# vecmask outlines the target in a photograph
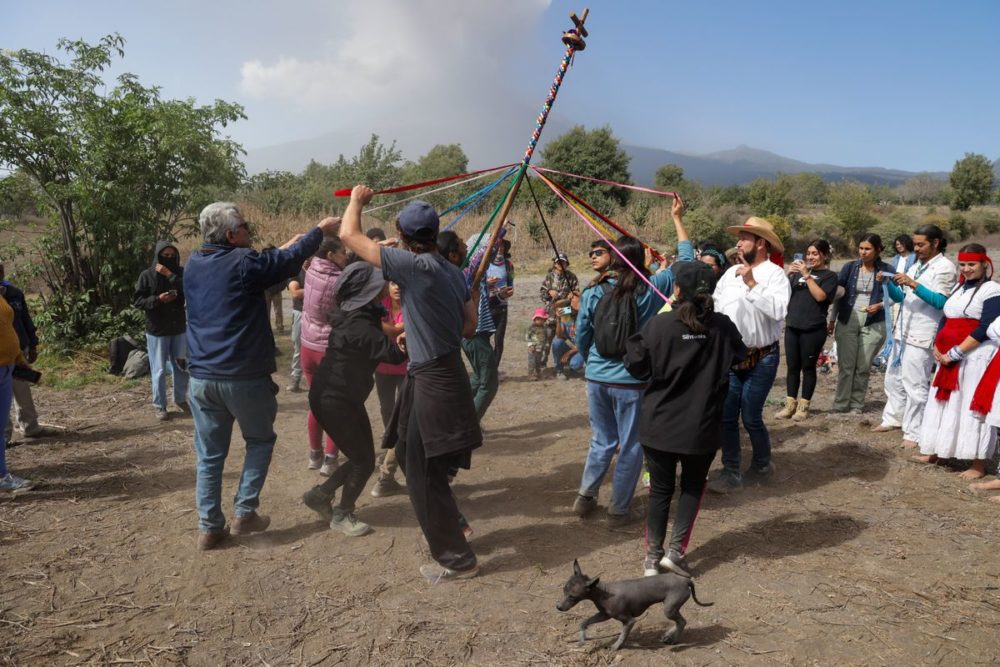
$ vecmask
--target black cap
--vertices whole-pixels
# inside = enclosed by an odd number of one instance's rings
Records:
[[[679,290],[682,298],[691,298],[698,295],[712,295],[717,281],[713,269],[706,263],[699,261],[680,261],[673,264],[671,268],[674,276],[674,282]]]

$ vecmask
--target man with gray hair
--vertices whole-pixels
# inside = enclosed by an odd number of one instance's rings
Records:
[[[259,252],[251,249],[251,234],[249,225],[235,204],[222,202],[208,205],[201,213],[199,220],[204,244],[190,256],[182,281],[187,303],[187,342],[190,379],[189,400],[195,425],[194,443],[197,457],[196,504],[199,516],[199,549],[210,549],[219,545],[229,533],[240,534],[264,531],[271,519],[256,512],[276,439],[273,424],[277,411],[276,390],[270,375],[276,371],[274,342],[264,293],[266,289],[296,275],[305,259],[316,252],[325,234],[334,232],[339,218],[326,218],[307,234],[296,236],[281,247]],[[235,509],[231,527],[227,527],[221,505],[222,478],[234,421],[238,423],[246,444],[246,454],[235,502]]]

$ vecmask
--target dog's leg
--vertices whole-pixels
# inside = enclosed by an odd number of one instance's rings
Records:
[[[619,637],[615,643],[611,647],[611,651],[618,651],[627,639],[630,633],[632,628],[638,619],[637,618],[633,618],[624,624]]]
[[[677,644],[683,631],[686,626],[686,622],[680,612],[680,608],[668,609],[665,606],[665,614],[667,618],[675,623],[675,627],[666,632],[661,638],[661,642],[665,644]]]
[[[598,612],[580,623],[579,645],[583,645],[586,639],[585,632],[586,634],[586,628],[592,624],[602,622],[610,618],[605,612]]]

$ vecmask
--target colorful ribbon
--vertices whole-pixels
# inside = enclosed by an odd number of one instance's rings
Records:
[[[664,191],[628,184],[620,183],[608,180],[568,173],[543,167],[532,166],[535,171],[542,171],[568,177],[595,182],[622,188],[634,191],[676,198],[678,193],[668,191]]]
[[[512,169],[507,172],[498,180],[470,196],[466,198],[458,204],[453,206],[439,214],[439,217],[444,215],[456,209],[468,201],[471,196],[475,198],[445,227],[445,231],[451,230],[470,210],[479,205],[492,190],[499,186],[502,182],[513,174],[516,170]]]
[[[497,167],[469,172],[422,182],[394,187],[378,191],[374,193],[376,195],[389,194],[408,191],[452,181],[481,174],[503,170],[517,165],[514,163]],[[350,196],[353,188],[344,188],[335,191],[334,195],[337,197],[345,197]]]

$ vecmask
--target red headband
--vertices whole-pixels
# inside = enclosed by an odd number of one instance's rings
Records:
[[[991,259],[986,253],[964,252],[960,252],[958,255],[958,262],[982,262],[988,264],[990,268],[989,274],[985,277],[991,280],[993,273],[993,264]],[[959,276],[959,284],[964,284],[965,280],[964,274]]]

